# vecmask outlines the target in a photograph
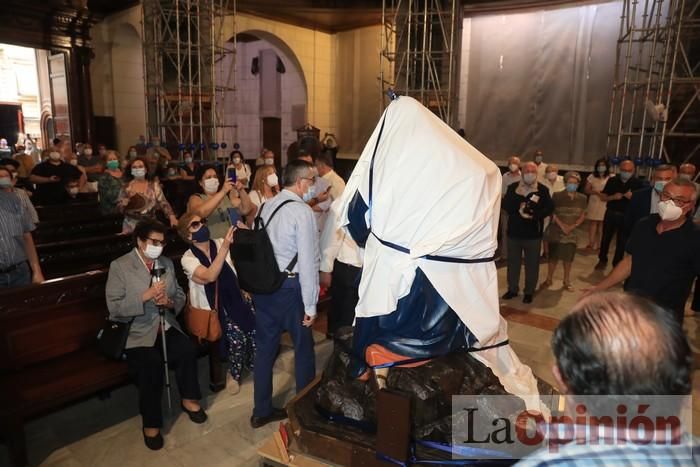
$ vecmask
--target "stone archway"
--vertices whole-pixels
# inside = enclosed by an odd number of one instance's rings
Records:
[[[228,89],[222,102],[217,103],[217,108],[224,108],[223,120],[225,125],[235,126],[223,129],[223,140],[231,146],[237,142],[246,159],[255,159],[266,142],[277,153],[279,163],[283,165],[287,163],[287,149],[297,138],[295,130],[307,122],[308,92],[306,80],[300,62],[289,46],[278,37],[268,32],[257,30],[246,30],[236,35],[236,69],[234,74],[232,67],[233,54],[227,54],[217,69],[217,84]],[[234,37],[224,45],[232,50]],[[279,138],[269,134],[271,131],[279,134]]]

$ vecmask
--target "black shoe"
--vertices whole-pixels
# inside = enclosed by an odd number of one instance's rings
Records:
[[[197,424],[201,424],[205,422],[208,418],[206,412],[201,408],[197,411],[191,411],[185,408],[185,407],[181,402],[181,407],[184,412],[188,415],[191,421]]]
[[[596,265],[594,269],[597,270],[605,270],[607,266],[607,263],[605,262],[599,261]]]
[[[251,416],[250,421],[252,427],[257,429],[265,425],[274,421],[283,420],[288,418],[285,409],[273,408],[271,413],[266,416]]]
[[[532,303],[533,299],[533,295],[531,294],[525,294],[523,298],[523,303],[528,304]]]
[[[517,292],[514,292],[508,291],[504,294],[503,294],[501,298],[507,300],[511,299],[517,296],[518,295]]]
[[[144,442],[147,447],[152,450],[159,450],[163,448],[164,444],[164,440],[160,431],[156,436],[152,437],[147,436],[144,431],[143,436]]]

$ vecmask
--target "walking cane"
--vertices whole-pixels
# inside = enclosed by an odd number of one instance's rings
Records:
[[[171,388],[168,368],[167,345],[166,341],[165,318],[165,307],[160,306],[158,307],[163,351],[165,383],[167,393],[168,409],[172,412]],[[161,281],[165,270],[159,263],[158,258],[154,262],[151,272],[152,276],[152,284]]]

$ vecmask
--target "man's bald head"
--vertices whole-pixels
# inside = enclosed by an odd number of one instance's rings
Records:
[[[519,167],[520,165],[521,161],[519,157],[515,155],[509,158],[508,161],[509,164],[517,164]]]
[[[523,173],[523,174],[532,173],[537,173],[537,166],[534,162],[530,161],[528,161],[523,164],[521,168]]]
[[[695,164],[689,163],[683,163],[679,168],[679,175],[682,176],[686,175],[683,177],[691,180],[694,179],[695,176],[697,172],[697,168],[696,168]]]
[[[636,166],[635,165],[633,161],[629,160],[625,160],[620,163],[620,170],[623,171],[627,171],[632,172],[634,171]]]
[[[618,292],[593,294],[581,300],[561,322],[553,334],[552,345],[560,380],[572,395],[675,395],[688,394],[691,389],[691,378],[692,354],[681,325],[671,312],[645,299],[632,295]]]

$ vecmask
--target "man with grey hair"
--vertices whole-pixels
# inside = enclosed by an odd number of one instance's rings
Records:
[[[693,182],[680,178],[676,178],[664,185],[657,208],[658,212],[637,222],[633,229],[626,247],[626,255],[607,277],[587,292],[605,290],[623,281],[625,290],[649,297],[659,304],[671,310],[678,321],[682,322],[686,303],[694,279],[700,275],[700,228],[690,218],[690,213],[694,212],[697,196],[696,186]]]
[[[676,166],[665,164],[654,169],[654,173],[652,179],[652,186],[640,189],[633,193],[625,212],[625,228],[628,236],[637,221],[652,214],[657,212],[657,208],[660,194],[667,183],[677,177]]]
[[[578,408],[579,403],[590,406],[593,401],[589,396],[597,396],[603,407],[611,398],[610,409],[617,406],[615,396],[624,395],[625,400],[635,400],[635,396],[675,396],[680,400],[692,392],[692,351],[680,325],[665,309],[643,298],[618,292],[596,294],[583,298],[559,324],[552,335],[552,348],[555,359],[552,372],[562,394],[567,394],[567,406]],[[618,442],[624,433],[602,434],[604,439],[577,438],[566,444],[557,445],[557,450],[543,449],[522,460],[517,466],[545,466],[552,465],[583,466],[608,465],[698,465],[697,453],[693,454],[692,437],[687,433],[679,433],[679,442],[666,439],[663,432],[655,432],[653,424],[651,430],[640,437],[653,442],[634,442],[640,438],[639,430],[626,442]],[[681,403],[668,405],[668,410],[677,416]],[[577,427],[576,433],[585,432]]]
[[[294,160],[286,166],[283,176],[283,189],[277,196],[261,205],[258,215],[263,222],[272,245],[279,270],[287,273],[287,278],[279,289],[269,294],[253,294],[256,311],[256,354],[254,364],[254,410],[250,421],[253,428],[258,428],[273,421],[286,418],[286,411],[272,406],[272,370],[278,351],[281,334],[286,331],[290,334],[294,345],[296,390],[300,391],[310,383],[315,376],[314,344],[311,329],[315,319],[319,290],[319,249],[317,224],[312,210],[306,203],[311,199],[309,190],[314,181],[312,164],[303,160]]]

